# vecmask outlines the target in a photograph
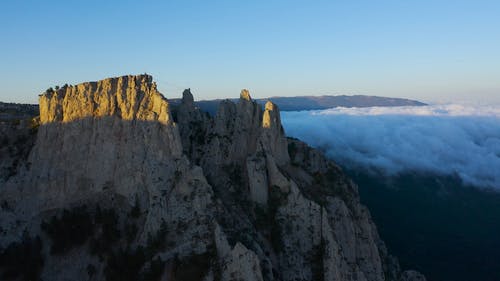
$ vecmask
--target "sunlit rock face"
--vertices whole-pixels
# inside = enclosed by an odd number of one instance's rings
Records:
[[[112,280],[113,267],[126,268],[139,279],[155,271],[155,279],[178,280],[397,280],[421,280],[421,276],[414,272],[402,273],[387,251],[366,208],[360,204],[357,188],[334,163],[327,160],[321,153],[294,139],[287,139],[281,124],[279,108],[269,101],[264,108],[252,100],[248,90],[241,90],[239,102],[223,101],[214,117],[199,110],[189,89],[184,91],[181,105],[171,109],[166,98],[158,92],[150,75],[138,75],[113,78],[70,86],[47,92],[40,96],[40,126],[35,136],[36,140],[26,160],[0,190],[0,201],[8,203],[0,215],[0,246],[5,247],[18,240],[23,231],[43,237],[45,263],[39,275],[45,280]],[[49,245],[54,244],[46,230],[49,217],[85,204],[96,215],[95,204],[116,210],[119,233],[127,233],[127,237],[120,237],[98,258],[86,241],[57,256],[51,253]],[[116,261],[116,252],[135,261],[133,269],[123,260]],[[99,228],[88,240],[99,238]],[[129,237],[131,223],[137,233]]]
[[[42,124],[59,121],[60,122],[69,122],[89,117],[96,118],[111,116],[126,120],[158,121],[166,124],[171,122],[170,114],[167,100],[156,90],[156,84],[152,81],[152,77],[148,75],[143,75],[133,76],[129,75],[120,77],[107,79],[95,82],[88,82],[79,84],[75,86],[65,86],[55,91],[47,92],[41,95],[39,100],[40,106],[40,117]]]

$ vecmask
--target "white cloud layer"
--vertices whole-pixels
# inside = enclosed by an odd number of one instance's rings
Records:
[[[313,146],[325,150],[327,154],[342,165],[381,169],[390,175],[404,171],[426,171],[444,174],[456,174],[466,183],[484,187],[500,188],[500,106],[471,106],[451,104],[416,107],[382,107],[360,108],[338,108],[316,111],[282,112],[282,119],[287,135],[299,138]]]

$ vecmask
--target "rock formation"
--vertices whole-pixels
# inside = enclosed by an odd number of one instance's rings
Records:
[[[63,88],[40,95],[40,124],[33,146],[11,175],[1,181],[0,246],[0,276],[21,276],[27,279],[37,276],[47,280],[222,280],[426,280],[415,271],[401,272],[396,260],[388,254],[366,207],[360,204],[356,186],[340,169],[321,154],[298,140],[285,138],[278,107],[269,101],[264,108],[252,100],[247,90],[241,91],[239,102],[223,101],[214,117],[199,110],[189,89],[183,92],[182,104],[171,109],[168,102],[157,90],[151,75],[122,76]],[[24,264],[12,264],[7,261],[20,248],[29,250],[28,265],[31,270],[18,272]]]

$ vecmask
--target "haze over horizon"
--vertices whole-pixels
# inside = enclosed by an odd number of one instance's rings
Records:
[[[360,94],[417,99],[426,102],[447,102],[466,101],[480,103],[500,103],[500,30],[500,1],[451,1],[406,2],[386,1],[314,1],[261,1],[248,3],[229,1],[150,1],[139,4],[135,1],[87,1],[83,2],[51,1],[10,1],[3,3],[0,12],[0,35],[3,39],[0,49],[0,71],[2,86],[0,97],[1,101],[37,103],[37,95],[52,85],[74,84],[127,74],[149,73],[153,75],[161,91],[167,98],[179,97],[184,88],[191,88],[200,99],[235,97],[241,88],[249,88],[253,97],[341,94]]]

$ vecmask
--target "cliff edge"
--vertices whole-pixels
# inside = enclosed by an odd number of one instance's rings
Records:
[[[166,98],[158,92],[151,76],[139,75],[113,78],[47,91],[40,96],[40,125],[33,134],[34,141],[9,176],[1,180],[0,199],[0,275],[2,279],[87,280],[382,280],[426,280],[416,271],[401,272],[396,259],[388,254],[366,207],[360,204],[356,185],[332,162],[299,140],[287,138],[281,124],[279,108],[270,101],[263,107],[254,101],[247,90],[241,91],[239,102],[223,101],[214,117],[197,109],[190,89],[184,91],[181,104],[173,109]]]

